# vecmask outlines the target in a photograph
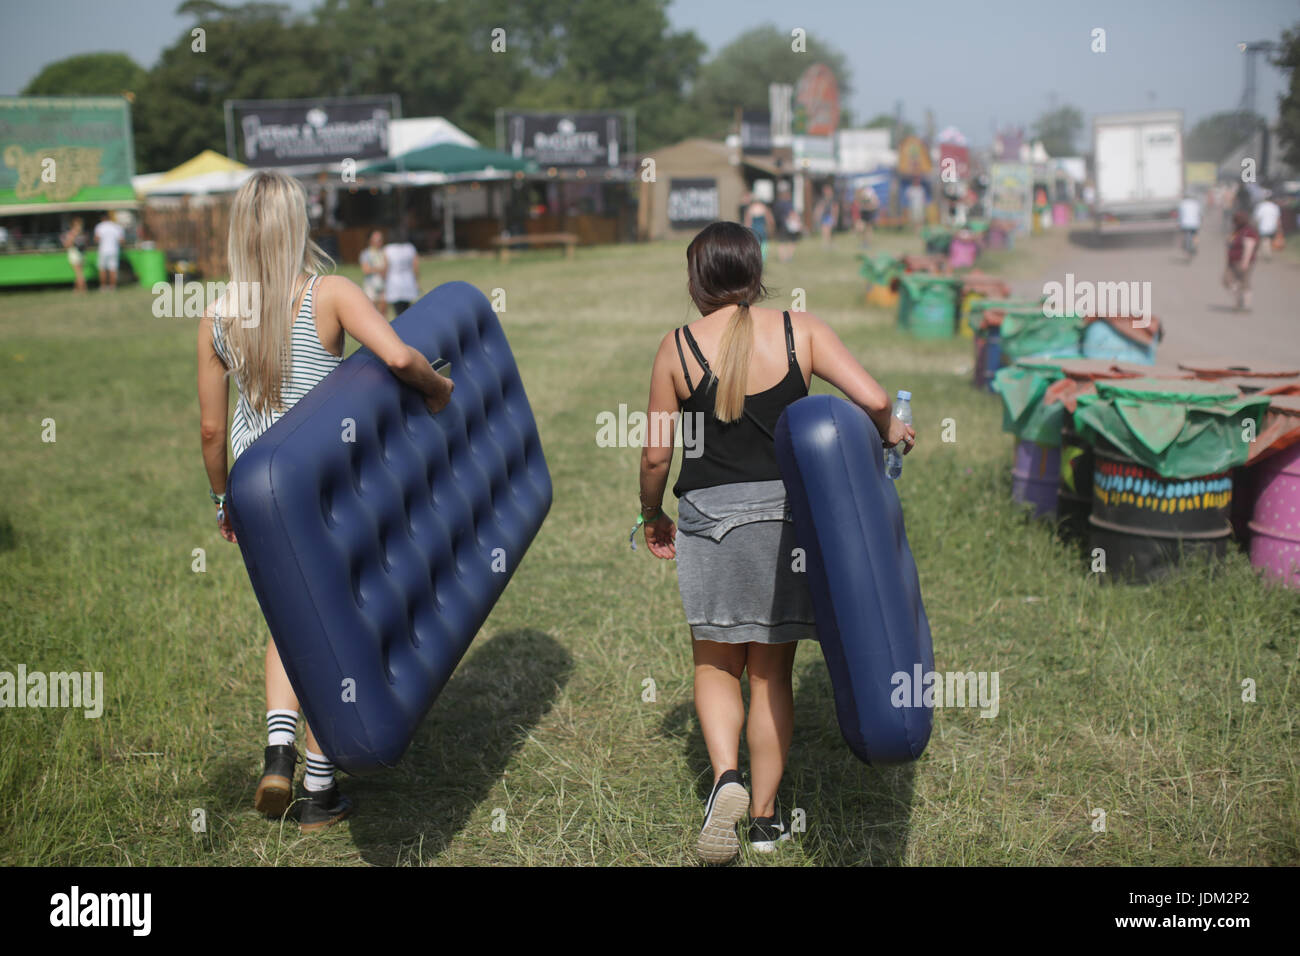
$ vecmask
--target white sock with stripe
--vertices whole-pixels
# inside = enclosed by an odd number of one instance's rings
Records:
[[[323,755],[307,749],[305,753],[306,759],[306,772],[304,776],[304,786],[306,790],[315,792],[329,789],[334,783],[334,765]]]
[[[268,746],[293,745],[296,739],[296,729],[298,718],[298,711],[279,709],[267,711]]]

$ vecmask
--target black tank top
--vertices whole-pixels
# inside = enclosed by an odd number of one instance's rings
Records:
[[[776,460],[773,435],[781,412],[791,403],[807,395],[808,390],[797,360],[789,311],[783,313],[788,359],[787,375],[772,388],[745,397],[743,416],[735,422],[723,423],[714,414],[717,380],[689,328],[684,326],[674,333],[689,396],[678,405],[682,415],[683,462],[673,493],[678,499],[688,491],[730,483],[781,479]],[[693,387],[682,348],[682,332],[696,360],[706,375],[699,388]],[[698,453],[691,458],[692,449]]]

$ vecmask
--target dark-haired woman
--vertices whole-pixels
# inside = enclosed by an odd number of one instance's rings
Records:
[[[661,509],[671,463],[675,424],[652,437],[643,450],[640,474],[641,514],[648,548],[657,558],[676,558],[680,593],[693,638],[695,704],[713,769],[713,783],[696,849],[705,862],[727,862],[740,850],[735,826],[748,812],[750,845],[766,853],[790,837],[775,802],[793,730],[792,670],[797,640],[816,637],[810,597],[794,552],[796,547],[772,437],[783,408],[807,394],[811,374],[830,382],[869,414],[888,447],[901,441],[909,452],[916,433],[892,416],[887,394],[825,323],[808,313],[783,312],[756,304],[766,297],[759,244],[753,232],[738,223],[717,222],[700,231],[687,250],[688,291],[702,318],[663,337],[654,362],[649,399],[650,422],[673,421],[672,413],[680,412],[686,454],[676,486],[679,527]],[[751,696],[747,727],[753,795],[746,790],[739,769],[739,738],[746,721],[739,678],[748,670]]]

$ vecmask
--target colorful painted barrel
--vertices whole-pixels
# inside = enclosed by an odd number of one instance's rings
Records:
[[[945,276],[918,274],[907,274],[902,279],[904,305],[900,301],[900,323],[918,338],[952,338],[956,332],[955,326],[957,315],[958,289],[953,279]]]
[[[1059,481],[1057,493],[1057,512],[1060,531],[1064,538],[1082,540],[1087,536],[1088,520],[1092,507],[1092,490],[1094,459],[1092,447],[1080,437],[1073,426],[1072,417],[1067,414],[1063,426],[1059,462]]]
[[[992,392],[993,377],[997,370],[1002,367],[1002,356],[1000,331],[993,329],[988,333],[985,354],[984,383],[985,388]]]
[[[1057,492],[1060,469],[1060,448],[1046,446],[1030,441],[1019,441],[1016,447],[1015,460],[1012,471],[1012,496],[1015,501],[1033,506],[1035,519],[1055,514],[1057,506]]]
[[[978,247],[974,239],[954,237],[948,247],[948,261],[950,268],[956,269],[961,268],[969,268],[974,267],[978,253]]]
[[[1252,565],[1289,587],[1300,588],[1300,445],[1293,445],[1255,466],[1255,486],[1258,490],[1252,519],[1249,526],[1252,533],[1250,549]]]
[[[975,335],[975,356],[974,383],[977,388],[982,388],[992,391],[993,377],[1001,365],[1000,333],[996,327],[980,329]]]
[[[1231,534],[1230,513],[1232,498],[1232,479],[1227,471],[1191,479],[1169,479],[1129,458],[1105,443],[1094,449],[1093,496],[1089,540],[1090,549],[1104,549],[1108,574],[1130,581],[1145,582],[1165,576],[1184,554],[1200,553],[1223,557]]]

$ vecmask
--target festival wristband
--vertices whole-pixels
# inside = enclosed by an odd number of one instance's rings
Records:
[[[210,489],[209,494],[212,501],[220,508],[224,508],[226,497],[225,493],[220,494],[220,495]]]

